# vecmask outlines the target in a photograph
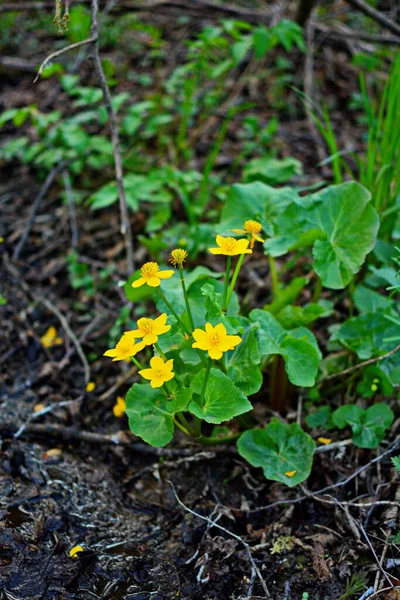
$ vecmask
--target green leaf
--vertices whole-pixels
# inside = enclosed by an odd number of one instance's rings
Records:
[[[357,353],[358,357],[363,360],[382,355],[393,349],[397,343],[395,338],[399,336],[399,326],[391,321],[388,315],[382,312],[374,312],[372,313],[366,313],[348,320],[341,325],[334,333],[331,338],[331,341],[337,341],[347,348]],[[394,341],[389,340],[394,339]]]
[[[400,456],[395,456],[397,457],[392,457],[391,460],[396,469],[396,470],[400,472]]]
[[[214,285],[207,283],[200,288],[205,299],[204,304],[206,310],[205,317],[205,321],[210,323],[215,326],[221,322],[226,328],[228,334],[236,334],[242,328],[238,319],[232,316],[234,311],[232,310],[239,307],[230,304],[227,314],[223,312],[221,307],[222,299],[222,293],[218,293]]]
[[[294,277],[286,287],[278,291],[272,303],[264,306],[264,309],[271,313],[275,315],[281,311],[284,307],[293,303],[296,299],[302,290],[307,284],[307,279],[303,277]]]
[[[342,184],[328,187],[317,194],[320,200],[308,217],[308,222],[313,226],[324,233],[324,238],[316,241],[313,248],[313,254],[315,261],[314,267],[324,286],[333,289],[342,289],[351,281],[353,277],[360,269],[367,255],[374,247],[379,226],[379,218],[373,206],[369,203],[371,195],[367,189],[355,182],[347,182]]]
[[[327,430],[331,429],[332,427],[331,408],[328,406],[322,406],[315,411],[307,415],[305,419],[308,426],[313,429],[316,428],[323,428]]]
[[[384,296],[373,290],[362,285],[358,285],[355,290],[353,295],[355,306],[360,313],[376,312],[378,310],[384,310],[393,306],[394,302],[391,298]]]
[[[385,436],[386,429],[388,429],[393,422],[394,418],[393,412],[387,404],[383,403],[377,403],[365,410],[355,405],[347,405],[339,407],[332,415],[333,422],[340,430],[349,425],[353,431],[352,441],[357,447],[369,449],[373,449],[377,447]]]
[[[136,435],[140,437],[146,442],[153,446],[160,447],[164,446],[169,443],[172,439],[174,431],[174,426],[172,418],[176,412],[180,412],[185,409],[191,398],[191,391],[184,388],[176,388],[172,400],[167,400],[162,388],[154,389],[149,385],[134,384],[129,390],[126,396],[126,412],[128,416],[130,429]]]
[[[218,369],[211,368],[209,377],[206,388],[203,405],[199,405],[201,391],[206,369],[202,369],[194,378],[191,383],[191,390],[199,396],[189,404],[189,411],[193,414],[209,423],[218,424],[230,420],[234,417],[252,410],[252,406],[246,397],[231,381],[227,376]]]
[[[250,312],[250,321],[258,324],[257,336],[260,352],[264,359],[270,355],[279,354],[284,358],[286,371],[291,382],[295,385],[306,387],[312,387],[315,383],[321,356],[315,337],[308,330],[300,328],[288,333],[271,314],[258,308]]]
[[[292,329],[299,326],[307,326],[319,318],[327,316],[331,314],[332,310],[316,303],[312,303],[304,307],[289,305],[277,314],[276,317],[280,324],[286,329]]]
[[[272,224],[280,213],[298,196],[296,191],[289,187],[276,189],[257,181],[252,183],[244,184],[235,184],[230,188],[226,202],[221,212],[220,227],[221,232],[234,228],[242,228],[245,221],[251,219],[259,220],[262,224],[264,229],[268,234],[272,234]]]
[[[244,169],[243,174],[246,182],[260,181],[266,184],[273,185],[285,183],[291,180],[296,175],[302,175],[302,164],[297,159],[290,157],[282,159],[277,159],[270,157],[265,157],[263,158],[256,158],[249,161]]]
[[[237,443],[239,454],[255,467],[262,467],[266,478],[284,483],[290,487],[292,487],[305,480],[310,475],[315,449],[315,441],[296,424],[287,425],[274,418],[265,429],[256,429],[247,431],[242,434]],[[284,473],[291,473],[295,471],[294,475],[290,477]]]
[[[362,397],[367,398],[374,396],[377,392],[386,396],[390,396],[393,392],[394,388],[387,374],[380,367],[376,366],[370,366],[365,369],[363,373],[363,380],[357,385],[357,393],[361,394]]]
[[[253,44],[255,53],[257,58],[261,58],[265,56],[268,51],[271,47],[271,34],[270,30],[266,27],[258,27],[254,30],[253,37]]]
[[[257,393],[260,390],[263,380],[259,365],[261,359],[256,336],[256,327],[253,325],[246,329],[242,336],[242,342],[237,346],[228,359],[227,368],[227,374],[230,380],[247,396]]]
[[[91,205],[91,209],[94,210],[102,209],[112,205],[118,200],[118,190],[117,183],[114,181],[103,186],[99,189],[93,194],[89,197],[88,201]]]

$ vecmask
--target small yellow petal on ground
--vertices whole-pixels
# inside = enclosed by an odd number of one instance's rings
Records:
[[[96,384],[95,383],[90,381],[86,386],[86,391],[88,392],[92,392],[96,388]]]
[[[84,549],[82,546],[78,545],[77,545],[72,548],[71,548],[69,552],[69,556],[72,558],[76,558],[79,553],[84,551]]]
[[[119,418],[123,416],[125,412],[126,408],[126,404],[125,399],[120,396],[118,396],[116,402],[116,403],[113,408],[113,413],[116,418]]]
[[[332,439],[323,437],[320,437],[316,440],[322,444],[326,445],[331,443],[332,441]]]

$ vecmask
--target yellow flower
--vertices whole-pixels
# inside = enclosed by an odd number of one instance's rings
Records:
[[[154,320],[149,318],[142,318],[137,321],[138,330],[134,330],[126,332],[125,335],[131,338],[143,338],[142,341],[145,345],[151,345],[157,343],[159,334],[160,335],[167,332],[171,329],[171,325],[166,325],[167,318],[167,314],[163,313]]]
[[[43,336],[41,336],[40,340],[43,347],[48,348],[55,345],[59,345],[63,343],[63,339],[62,338],[57,336],[57,332],[55,327],[51,325]]]
[[[125,412],[126,408],[126,403],[123,397],[118,396],[116,402],[116,403],[113,408],[113,413],[116,418],[118,418],[122,417]]]
[[[173,358],[165,362],[162,358],[158,356],[154,356],[150,361],[151,368],[139,371],[139,374],[146,379],[150,380],[150,384],[152,388],[157,388],[161,387],[164,383],[171,380],[176,375],[172,372],[173,364]]]
[[[142,342],[135,344],[135,340],[128,336],[124,335],[117,344],[115,348],[107,350],[103,356],[112,357],[114,361],[129,359],[130,357],[135,355],[144,348],[146,344]]]
[[[171,252],[171,257],[169,260],[173,265],[175,267],[177,266],[182,267],[183,263],[186,259],[188,255],[188,254],[185,250],[181,249],[176,249]]]
[[[252,250],[248,248],[249,244],[249,241],[244,239],[238,240],[232,237],[224,237],[220,235],[216,235],[216,241],[219,247],[220,248],[209,248],[209,251],[213,254],[221,254],[229,256],[234,256],[244,254],[252,253]]]
[[[82,546],[78,545],[71,548],[71,550],[69,552],[69,556],[72,558],[76,558],[78,553],[83,552],[84,550]]]
[[[240,337],[235,335],[227,335],[226,329],[223,324],[219,324],[214,327],[209,323],[205,323],[205,332],[201,329],[195,329],[192,334],[195,341],[192,345],[193,348],[198,348],[205,351],[208,351],[210,358],[218,360],[222,357],[223,353],[233,349],[242,341]]]
[[[259,222],[252,220],[247,220],[244,225],[244,229],[232,229],[231,231],[238,234],[251,235],[250,244],[250,248],[253,248],[255,241],[264,242],[264,241],[258,234],[262,231],[262,226]]]
[[[146,262],[141,268],[141,277],[137,280],[132,283],[132,287],[135,288],[139,287],[145,284],[149,285],[151,287],[156,287],[160,286],[161,279],[166,279],[170,278],[174,274],[174,270],[168,270],[160,271],[157,262]]]
[[[96,384],[93,382],[88,382],[88,384],[86,386],[86,391],[88,392],[92,392],[96,388]]]

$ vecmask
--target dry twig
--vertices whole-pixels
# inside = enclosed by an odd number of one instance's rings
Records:
[[[87,39],[70,45],[59,50],[51,54],[43,61],[35,78],[33,83],[36,83],[42,74],[44,69],[49,62],[55,58],[71,50],[90,44],[97,42],[97,36],[92,37]]]
[[[127,261],[128,277],[134,270],[134,259],[132,234],[124,187],[122,161],[118,129],[115,112],[112,103],[110,92],[103,69],[100,57],[98,37],[98,0],[92,0],[91,5],[91,16],[92,20],[91,29],[92,38],[96,40],[94,43],[94,60],[98,76],[100,86],[102,90],[110,126],[115,168],[115,173],[118,190],[120,209],[121,229],[121,233],[124,237],[127,256]]]
[[[398,36],[400,36],[400,25],[399,25],[371,6],[362,0],[347,0],[348,4],[355,8],[359,10],[364,14],[368,16],[393,33]]]
[[[271,598],[268,588],[261,574],[261,573],[252,556],[250,546],[239,536],[230,531],[224,527],[220,525],[208,517],[199,514],[194,511],[184,504],[180,499],[178,495],[172,482],[168,481],[172,489],[176,499],[179,504],[185,510],[191,514],[202,520],[206,521],[211,527],[215,527],[227,534],[228,536],[232,537],[242,544],[245,549],[250,563],[252,567],[255,571],[262,587],[264,591],[266,598]]]
[[[369,359],[358,364],[341,371],[328,376],[321,379],[319,383],[328,381],[340,376],[346,375],[364,367],[373,364],[391,356],[398,352],[400,349],[400,344],[388,352],[382,355]]]

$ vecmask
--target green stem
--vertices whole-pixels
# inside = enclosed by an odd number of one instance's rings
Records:
[[[279,283],[277,271],[276,267],[276,263],[273,257],[269,255],[268,257],[270,270],[272,286],[273,297],[275,298],[277,295],[279,291]]]
[[[229,281],[231,266],[231,256],[228,256],[227,259],[226,271],[225,276],[224,286],[223,297],[223,301],[222,308],[223,312],[226,312],[227,308],[227,296]]]
[[[185,302],[190,324],[192,331],[194,330],[194,323],[190,305],[186,287],[184,279],[182,266],[178,264],[179,271],[181,284],[184,295]]]
[[[130,357],[133,363],[141,370],[145,369],[144,368],[135,358],[136,357],[132,356]]]
[[[202,436],[196,440],[200,443],[204,445],[215,445],[222,444],[235,440],[240,436],[242,432],[238,432],[240,433],[236,433],[229,436],[221,437],[210,437]]]
[[[174,416],[173,415],[172,419],[175,425],[182,431],[187,435],[190,437],[192,437],[191,435],[184,426],[184,425],[180,423],[178,419]]]
[[[171,312],[175,318],[178,324],[181,328],[187,335],[191,336],[191,332],[188,330],[179,317],[174,309],[165,296],[165,295],[160,288],[161,287],[156,287],[158,288],[155,288],[163,301]]]
[[[188,422],[186,418],[183,413],[176,413],[175,416],[175,418],[181,422],[181,423],[187,430],[192,437],[195,437],[195,432],[191,426]]]
[[[212,362],[212,358],[209,358],[204,378],[201,391],[200,398],[200,405],[202,408],[204,401],[204,397],[209,377]]]
[[[154,346],[163,360],[167,361],[167,358],[163,351],[161,349],[158,343],[155,343]]]
[[[238,277],[241,268],[244,260],[244,254],[242,254],[239,258],[234,272],[228,292],[227,296],[226,305],[226,310],[228,310],[229,305]]]

